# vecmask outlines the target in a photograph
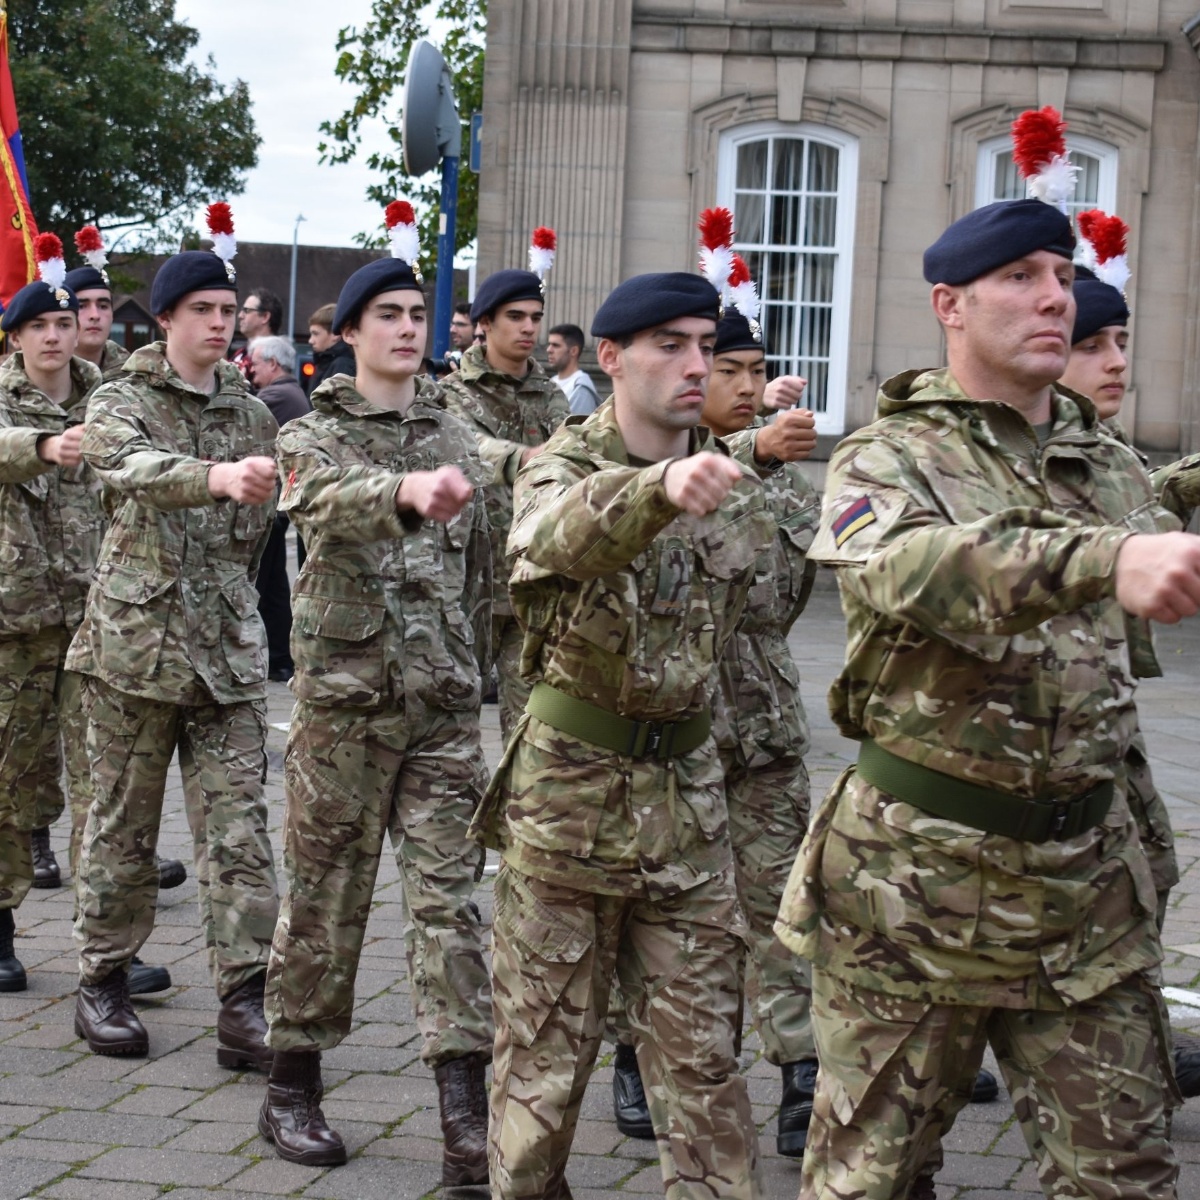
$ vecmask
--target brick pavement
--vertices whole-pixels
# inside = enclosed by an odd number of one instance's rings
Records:
[[[156,928],[142,955],[146,961],[170,966],[176,987],[139,1003],[152,1042],[149,1059],[102,1058],[89,1054],[72,1032],[75,975],[70,890],[34,891],[17,914],[18,952],[29,971],[29,991],[0,997],[0,1200],[37,1196],[66,1200],[246,1200],[298,1196],[336,1200],[405,1200],[438,1194],[440,1140],[433,1078],[419,1060],[403,965],[403,904],[394,862],[384,859],[359,977],[355,1028],[343,1045],[326,1056],[327,1114],[347,1139],[352,1159],[345,1167],[323,1170],[283,1164],[259,1138],[253,1125],[264,1082],[255,1074],[226,1072],[215,1064],[216,1003],[196,922],[194,882],[162,895]],[[1185,878],[1173,898],[1166,929],[1168,985],[1200,990],[1200,751],[1194,712],[1200,679],[1200,622],[1160,633],[1167,679],[1144,684],[1140,703],[1159,785],[1170,801]],[[949,1138],[939,1200],[1019,1200],[1041,1194],[1004,1094],[996,1103],[968,1107]],[[661,1195],[658,1161],[646,1143],[621,1138],[610,1121],[609,1059],[603,1058],[588,1092],[568,1176],[579,1200],[626,1194]],[[827,786],[854,751],[830,726],[823,696],[842,654],[841,618],[834,593],[820,589],[792,638],[804,675],[815,744],[810,762],[815,791]],[[774,1154],[773,1124],[778,1097],[778,1074],[759,1056],[757,1038],[747,1035],[743,1059],[762,1139],[767,1197],[790,1200],[798,1191],[799,1166]],[[1200,1099],[1177,1114],[1174,1133],[1183,1168],[1180,1198],[1200,1197]],[[189,841],[177,782],[169,792],[162,837],[163,852],[189,860]],[[272,728],[269,794],[276,837],[281,813],[283,731]],[[285,725],[291,700],[283,685],[271,685],[271,722]],[[1175,1024],[1200,1034],[1200,1007],[1173,1005]],[[500,748],[494,707],[485,709],[485,740],[491,757]],[[53,837],[61,863],[66,861],[66,830],[61,821]],[[490,883],[486,879],[478,897],[490,917]]]

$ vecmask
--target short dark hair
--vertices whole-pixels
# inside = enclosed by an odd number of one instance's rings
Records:
[[[471,304],[467,302],[456,304],[454,310],[454,315],[461,315],[470,318],[471,308]]]
[[[269,328],[272,334],[279,334],[282,327],[283,308],[281,300],[275,293],[265,288],[256,288],[249,293],[249,297],[257,300],[268,315]]]
[[[316,325],[332,333],[332,324],[336,306],[333,302],[322,305],[308,318],[309,326]]]
[[[585,337],[581,327],[571,323],[562,323],[553,327],[548,331],[550,335],[560,335],[568,346],[582,351],[585,343]]]

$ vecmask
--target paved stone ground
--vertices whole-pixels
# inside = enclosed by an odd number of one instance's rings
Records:
[[[435,1087],[419,1058],[403,966],[401,891],[393,861],[382,869],[359,978],[355,1028],[344,1044],[326,1056],[326,1113],[347,1139],[352,1159],[346,1166],[327,1171],[284,1164],[257,1135],[254,1123],[264,1084],[260,1075],[224,1072],[215,1062],[216,1003],[196,922],[194,882],[161,896],[157,925],[142,954],[147,962],[169,965],[176,987],[139,1005],[152,1041],[148,1060],[93,1057],[73,1034],[75,973],[69,889],[33,892],[18,912],[18,952],[30,973],[30,988],[25,994],[0,996],[0,1200],[37,1196],[68,1200],[147,1200],[170,1193],[171,1200],[244,1200],[296,1195],[327,1200],[395,1200],[438,1195],[440,1144]],[[1166,924],[1167,983],[1183,990],[1200,985],[1200,756],[1195,710],[1200,680],[1200,622],[1161,633],[1160,646],[1169,678],[1145,684],[1140,701],[1159,786],[1168,795],[1185,873]],[[1012,1200],[1041,1194],[1004,1094],[996,1103],[968,1107],[950,1137],[939,1189],[940,1200]],[[662,1194],[653,1146],[620,1137],[610,1120],[610,1068],[605,1057],[589,1089],[568,1175],[578,1198]],[[815,791],[827,787],[854,750],[830,726],[823,696],[841,658],[843,631],[836,595],[823,589],[792,636],[805,679],[815,737],[811,765]],[[789,1200],[798,1192],[799,1166],[774,1153],[774,1123],[779,1086],[777,1073],[759,1056],[757,1039],[748,1032],[743,1060],[761,1136],[767,1196]],[[1200,1099],[1182,1108],[1175,1121],[1176,1146],[1184,1164],[1179,1197],[1200,1197]],[[161,845],[164,852],[189,860],[189,843],[177,784],[169,792]],[[269,800],[276,835],[281,814],[283,730],[272,728]],[[271,685],[271,721],[286,728],[291,698],[283,685]],[[1177,1025],[1200,1033],[1200,1002],[1172,1005]],[[500,748],[494,707],[484,709],[486,743],[493,758]],[[53,836],[60,860],[65,862],[66,832],[62,821]],[[490,879],[478,897],[490,917]]]

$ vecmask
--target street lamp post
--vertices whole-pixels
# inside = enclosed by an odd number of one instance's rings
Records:
[[[290,271],[289,304],[287,334],[289,340],[294,340],[296,287],[297,279],[298,235],[299,224],[307,219],[301,213],[296,219],[294,227]]]

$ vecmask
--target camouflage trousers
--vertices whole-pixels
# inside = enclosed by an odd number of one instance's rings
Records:
[[[490,987],[480,923],[469,903],[483,864],[483,849],[466,835],[487,776],[476,713],[388,708],[372,710],[320,707],[300,701],[294,710],[285,766],[286,808],[283,833],[285,890],[270,956],[265,1003],[271,1047],[284,1049],[335,1047],[350,1030],[357,973],[385,836],[389,835],[400,871],[409,924],[405,937],[415,1016],[423,1037],[422,1059],[432,1067],[469,1054],[491,1055],[493,1037]]]
[[[80,676],[61,667],[72,632],[64,627],[50,627],[29,638],[0,640],[0,908],[17,908],[28,893],[33,876],[29,831],[53,824],[65,808],[62,783],[64,764],[73,820],[85,818],[91,794],[80,693]]]
[[[200,920],[219,997],[224,997],[265,968],[278,912],[276,881],[264,802],[266,710],[263,700],[224,705],[183,706],[128,695],[91,676],[84,680],[84,706],[88,720],[87,744],[94,790],[80,854],[75,935],[80,948],[80,976],[85,985],[98,983],[117,967],[127,967],[153,929],[158,883],[156,851],[168,771],[177,748],[183,782],[184,806],[195,843],[204,847],[197,873]]]
[[[815,1057],[811,1018],[811,965],[783,945],[773,931],[783,893],[807,826],[810,795],[808,774],[802,760],[783,760],[752,770],[724,755],[726,793],[738,894],[748,927],[745,963],[745,992],[752,1021],[759,1034],[767,1060],[776,1065]],[[612,989],[609,1037],[628,1045],[631,1041],[619,984]]]
[[[994,1049],[1046,1195],[1054,1200],[1174,1200],[1178,1167],[1169,1139],[1169,1110],[1178,1098],[1164,1081],[1171,1078],[1165,1011],[1159,991],[1139,976],[1130,978],[1083,1004],[1061,1011],[1032,1011],[931,1004],[857,989],[817,968],[813,972],[813,1018],[821,1067],[802,1175],[800,1200],[902,1200],[916,1179],[940,1160],[939,1141],[967,1100],[987,1043]]]
[[[1153,781],[1145,739],[1139,729],[1132,739],[1124,761],[1127,784],[1126,798],[1150,866],[1158,901],[1157,918],[1160,932],[1163,926],[1170,890],[1180,879],[1174,844],[1174,835],[1167,808]]]
[[[521,676],[520,665],[523,642],[523,631],[513,616],[494,616],[492,626],[492,643],[498,682],[497,688],[500,724],[503,743],[507,744],[529,700],[531,685]]]
[[[496,1033],[489,1141],[492,1194],[498,1200],[544,1196],[567,1197],[565,1170],[587,1083],[600,1045],[613,975],[622,987],[657,1139],[666,1195],[671,1200],[759,1197],[761,1191],[754,1124],[745,1081],[737,1072],[733,1031],[738,1008],[738,964],[744,927],[731,873],[664,900],[595,894],[525,876],[504,863],[495,886],[493,978]]]

